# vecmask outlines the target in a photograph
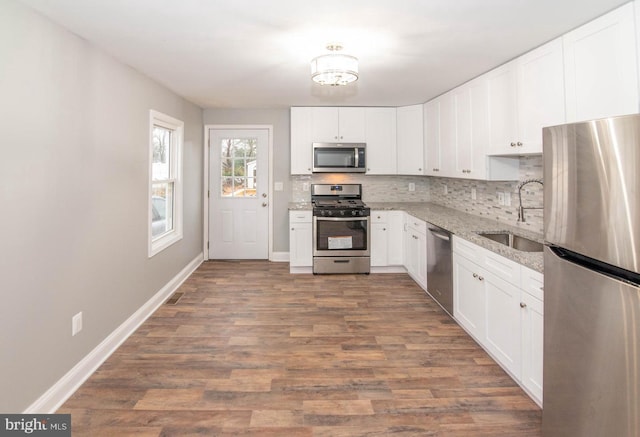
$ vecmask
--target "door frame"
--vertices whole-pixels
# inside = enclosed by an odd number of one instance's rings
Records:
[[[230,130],[265,129],[268,131],[268,190],[268,259],[272,262],[273,254],[273,186],[272,182],[273,178],[273,125],[265,125],[257,124],[253,125],[211,124],[205,124],[204,129],[204,137],[203,206],[203,245],[204,261],[209,260],[209,251],[208,247],[209,239],[209,212],[210,204],[209,189],[210,158],[209,154],[210,144],[210,136],[209,132],[211,129]]]

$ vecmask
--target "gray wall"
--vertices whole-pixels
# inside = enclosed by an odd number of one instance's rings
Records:
[[[283,191],[278,192],[274,191],[274,196],[272,200],[273,210],[273,252],[289,252],[288,229],[288,204],[290,197],[291,186],[290,181],[290,109],[284,109],[205,109],[203,117],[205,124],[252,125],[273,125],[273,167],[272,182],[283,182]]]
[[[128,67],[123,65],[86,42],[13,0],[0,0],[0,183],[0,333],[0,412],[22,412],[196,257],[202,249],[202,110]],[[184,166],[184,239],[151,259],[147,258],[148,129],[150,108],[185,121]],[[84,330],[72,338],[71,317],[81,310],[84,315]]]

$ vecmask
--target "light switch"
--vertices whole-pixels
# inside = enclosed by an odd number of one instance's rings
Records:
[[[277,191],[283,191],[283,182],[275,182],[274,185],[274,190]]]

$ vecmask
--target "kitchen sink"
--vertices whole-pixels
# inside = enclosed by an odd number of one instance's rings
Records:
[[[543,252],[543,244],[527,238],[513,234],[513,233],[504,231],[506,232],[479,232],[478,235],[479,235],[504,245],[520,251],[529,252]]]

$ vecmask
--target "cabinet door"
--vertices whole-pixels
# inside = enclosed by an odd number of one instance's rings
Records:
[[[472,166],[471,121],[471,102],[469,90],[466,86],[462,86],[455,89],[453,92],[455,119],[454,125],[455,133],[454,141],[455,153],[455,177],[462,178],[467,178]]]
[[[404,264],[404,253],[403,230],[405,213],[402,211],[390,211],[388,214],[388,259],[388,264],[391,265],[399,266]]]
[[[563,36],[567,122],[580,121],[638,112],[638,77],[633,2],[629,3]]]
[[[542,127],[557,125],[565,122],[564,94],[564,76],[562,39],[557,39],[545,45],[524,55],[518,59],[517,76],[518,91],[517,95],[518,105],[518,147],[519,153],[542,153]]]
[[[427,269],[426,260],[426,236],[412,228],[408,228],[405,240],[406,248],[405,255],[406,267],[409,274],[419,285],[426,289],[426,273]]]
[[[437,175],[443,177],[455,177],[456,127],[456,123],[455,104],[453,92],[449,92],[439,97],[440,103],[440,164],[439,171]]]
[[[291,107],[290,120],[291,125],[290,129],[291,139],[290,161],[291,169],[291,174],[312,174],[312,144],[311,135],[312,113],[312,108],[306,107]]]
[[[397,173],[396,121],[396,108],[365,108],[366,156],[367,174],[374,175],[393,175]]]
[[[387,223],[372,223],[371,226],[371,259],[370,257],[371,266],[388,266],[388,237],[389,233],[387,227],[388,227]]]
[[[469,333],[473,335],[480,344],[484,342],[485,319],[485,294],[484,283],[478,279],[481,275],[477,272],[481,271],[478,266],[465,258],[458,255],[454,252],[453,256],[454,294],[454,317]]]
[[[339,111],[337,107],[312,107],[312,121],[311,136],[312,142],[335,142],[339,141]]]
[[[470,155],[468,167],[469,172],[465,173],[467,178],[482,180],[491,178],[487,171],[487,152],[489,148],[490,139],[489,96],[489,85],[486,77],[480,77],[467,85],[469,95],[471,119],[470,122]]]
[[[496,154],[515,153],[517,147],[516,132],[516,125],[517,121],[516,110],[517,106],[516,73],[516,67],[515,60],[494,70],[487,75],[489,87],[490,143],[490,153]]]
[[[439,176],[441,164],[440,143],[440,98],[437,98],[424,104],[424,120],[425,142],[425,175]]]
[[[405,175],[424,175],[424,140],[423,117],[423,105],[412,105],[414,106],[401,107],[397,108],[397,150],[398,174]]]
[[[521,376],[521,322],[520,291],[518,287],[503,280],[492,274],[484,272],[482,278],[485,285],[486,299],[486,315],[485,346],[499,362],[517,378]]]
[[[543,302],[523,291],[522,296],[522,371],[521,381],[523,385],[535,399],[542,406],[543,392],[543,329],[544,323]]]
[[[338,136],[337,140],[341,142],[349,142],[360,143],[366,141],[365,126],[365,108],[359,107],[346,107],[338,109],[339,118],[338,125]]]
[[[290,223],[290,267],[303,267],[312,266],[312,223],[292,222],[294,223]]]

